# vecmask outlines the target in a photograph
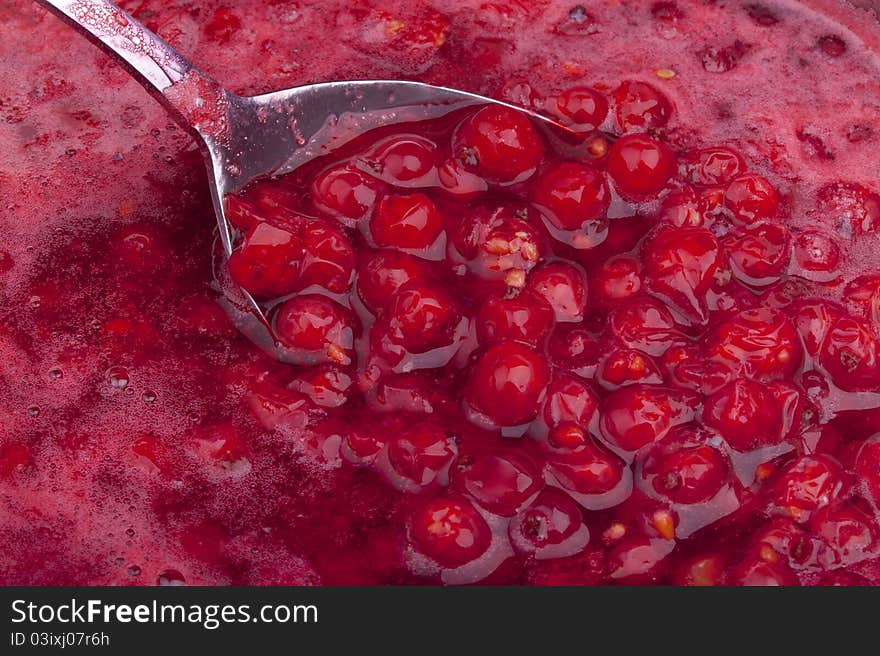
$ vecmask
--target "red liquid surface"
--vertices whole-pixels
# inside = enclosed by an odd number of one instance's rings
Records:
[[[23,1],[0,7],[0,87],[0,220],[6,236],[0,248],[0,582],[11,584],[594,583],[805,584],[877,582],[880,485],[880,203],[873,174],[880,109],[875,53],[844,26],[795,2],[726,5],[683,1],[581,8],[564,3],[437,3],[418,4],[270,3],[256,7],[125,2],[123,6],[235,90],[246,94],[327,79],[405,76],[493,95],[578,125],[585,140],[571,149],[517,127],[522,147],[493,158],[470,113],[405,129],[421,158],[388,156],[387,132],[307,171],[259,183],[244,193],[232,215],[249,241],[289,246],[283,258],[242,258],[233,274],[265,303],[288,356],[283,364],[239,335],[219,304],[210,265],[214,224],[200,155],[189,140],[124,72],[47,14]],[[335,206],[321,190],[322,173],[343,163],[365,178],[355,202]],[[579,205],[559,200],[575,172],[592,186]],[[874,21],[864,10],[842,8],[843,20]],[[413,279],[398,289],[387,282],[404,271]],[[329,252],[333,267],[313,262]]]

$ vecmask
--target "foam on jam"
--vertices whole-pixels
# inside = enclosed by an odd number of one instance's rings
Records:
[[[256,256],[232,258],[231,273],[266,305],[287,356],[264,353],[240,335],[221,308],[211,266],[213,220],[200,157],[187,138],[118,67],[31,4],[16,0],[0,9],[1,97],[0,318],[0,580],[5,583],[533,583],[876,583],[880,381],[877,364],[880,215],[872,166],[880,120],[875,21],[857,35],[845,27],[875,20],[864,10],[835,8],[828,16],[798,3],[655,2],[582,7],[572,3],[364,3],[270,3],[243,14],[219,3],[122,5],[237,91],[252,93],[326,79],[408,76],[492,95],[547,113],[585,133],[581,144],[562,146],[509,116],[471,114],[369,136],[329,161],[246,191],[233,218]],[[518,146],[499,152],[485,135],[495,129],[514,129]],[[58,60],[57,43],[73,54]]]

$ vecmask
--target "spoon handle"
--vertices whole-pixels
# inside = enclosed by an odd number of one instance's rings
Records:
[[[205,123],[216,122],[216,115],[224,108],[230,95],[215,81],[203,73],[167,43],[122,9],[108,0],[37,0],[45,7],[58,15],[96,43],[123,65],[147,88],[177,112],[185,125],[203,134],[211,131]]]

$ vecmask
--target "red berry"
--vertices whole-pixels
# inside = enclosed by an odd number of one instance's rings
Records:
[[[549,386],[542,416],[546,425],[551,429],[574,426],[579,427],[583,433],[588,429],[592,417],[598,405],[598,398],[587,382],[577,376],[558,374]]]
[[[637,134],[623,137],[613,144],[608,155],[607,165],[609,174],[614,181],[617,188],[623,194],[637,196],[655,196],[664,188],[674,173],[676,164],[675,155],[666,145],[645,135]]]
[[[789,259],[789,233],[783,226],[766,223],[746,230],[724,241],[733,273],[741,280],[747,284],[758,286],[767,285],[777,281],[783,275]]]
[[[505,182],[520,178],[532,172],[542,160],[544,152],[542,139],[528,118],[523,113],[501,105],[491,104],[482,108],[460,125],[453,138],[453,153],[465,166],[494,181]]]
[[[534,212],[511,204],[489,209],[480,208],[462,218],[452,232],[449,254],[452,261],[465,261],[469,270],[482,279],[493,280],[503,279],[509,287],[520,288],[525,282],[525,274],[537,265],[542,256],[543,246],[534,226],[528,220]]]
[[[312,285],[318,285],[334,293],[342,293],[347,291],[351,282],[355,256],[352,244],[340,230],[320,222],[312,222],[304,226],[302,234],[302,257],[300,267],[300,274],[297,289],[303,289]]]
[[[815,533],[822,537],[835,553],[839,563],[846,565],[863,560],[867,554],[876,553],[878,527],[875,518],[853,504],[834,507],[828,507],[818,512],[810,521],[810,526]]]
[[[398,251],[374,251],[358,266],[357,286],[360,297],[371,311],[377,312],[387,306],[398,290],[409,282],[423,279],[429,276],[428,267],[424,260]]]
[[[641,475],[656,493],[677,504],[692,504],[708,501],[717,494],[727,480],[729,472],[728,463],[718,450],[706,444],[691,443],[673,444],[661,444],[654,447],[642,460]]]
[[[593,370],[598,363],[602,352],[603,346],[601,338],[595,333],[582,327],[582,324],[558,324],[551,334],[547,349],[550,357],[557,366],[563,367],[580,374],[583,370],[587,376]]]
[[[765,380],[787,378],[799,367],[803,357],[803,350],[797,333],[789,320],[780,312],[767,307],[742,311],[716,328],[709,337],[707,344],[707,355],[727,362],[757,380]]]
[[[749,224],[762,220],[771,219],[776,216],[779,204],[779,199],[777,191],[768,180],[756,174],[746,173],[732,180],[725,191],[724,197],[726,206],[731,210],[739,221]]]
[[[612,332],[624,345],[647,353],[654,356],[662,355],[674,344],[682,341],[683,337],[667,307],[655,299],[642,297],[616,307],[611,311],[610,322]]]
[[[612,94],[616,107],[615,111],[618,124],[623,131],[640,130],[661,127],[669,121],[672,113],[672,108],[671,104],[664,94],[650,84],[639,81],[630,80],[622,83]]]
[[[613,444],[625,451],[634,451],[647,444],[663,439],[673,427],[687,423],[693,420],[697,404],[695,396],[683,391],[662,387],[637,384],[623,387],[614,392],[604,399],[600,407],[600,425],[604,436]]]
[[[298,376],[288,385],[289,389],[296,391],[307,396],[317,406],[329,408],[339,407],[348,401],[348,392],[352,385],[352,379],[350,375],[339,368],[328,366],[310,368]]]
[[[698,227],[704,225],[704,207],[697,195],[691,187],[669,192],[663,199],[658,215],[658,221],[678,227]]]
[[[560,485],[567,490],[583,495],[593,496],[605,494],[620,486],[627,466],[622,459],[592,439],[588,438],[576,448],[549,455],[547,462],[547,470]]]
[[[464,565],[482,555],[490,545],[492,533],[486,522],[468,501],[456,497],[442,496],[427,502],[413,516],[411,526],[411,534],[415,547],[444,567],[455,568]]]
[[[453,297],[441,286],[428,283],[410,283],[397,291],[389,307],[387,316],[389,333],[392,339],[412,352],[421,352],[448,344],[452,341],[454,331],[460,318],[460,313]]]
[[[565,90],[545,106],[557,119],[560,123],[578,131],[586,132],[597,129],[604,121],[608,113],[608,101],[602,93],[589,87],[574,87]]]
[[[818,538],[799,524],[786,517],[776,517],[771,520],[753,537],[749,550],[762,560],[771,563],[782,562],[789,567],[799,569],[814,568],[822,562],[826,556],[827,546]]]
[[[449,195],[459,200],[468,200],[478,197],[488,189],[488,183],[476,174],[468,170],[465,164],[457,158],[452,157],[442,162],[438,170],[438,177],[441,189]]]
[[[476,456],[469,464],[460,466],[460,470],[455,480],[456,485],[483,507],[492,513],[505,516],[513,515],[544,486],[539,473],[528,459],[513,453],[488,453]]]
[[[554,310],[558,322],[578,322],[583,319],[587,306],[587,284],[586,277],[582,270],[572,263],[556,261],[541,266],[530,273],[527,283],[527,289],[546,300]]]
[[[589,543],[589,532],[584,524],[580,508],[566,495],[553,489],[545,489],[530,506],[514,517],[509,526],[509,536],[514,548],[521,553],[534,555],[537,559],[559,558],[572,555],[581,551]]]
[[[815,299],[808,299],[797,303],[791,309],[792,319],[804,343],[807,353],[813,356],[818,354],[837,319],[842,316],[843,310],[837,306],[826,301]]]
[[[540,346],[549,334],[554,322],[554,312],[544,298],[529,292],[524,292],[513,298],[505,298],[495,295],[486,299],[481,306],[476,317],[477,335],[482,344],[490,344],[508,340],[517,341],[536,347]]]
[[[437,162],[437,147],[433,142],[417,135],[396,135],[379,142],[364,158],[380,179],[390,184],[403,187],[426,186],[432,183],[431,175],[435,170]]]
[[[297,296],[285,302],[280,308],[275,318],[275,329],[278,337],[284,345],[305,352],[304,357],[315,362],[330,361],[347,365],[350,361],[350,352],[354,342],[353,319],[346,308],[323,296],[313,294]]]
[[[634,349],[619,349],[610,353],[603,362],[597,374],[597,380],[605,387],[609,389],[615,389],[621,386],[635,383],[654,384],[662,383],[663,379],[658,367],[650,356]]]
[[[274,297],[286,295],[297,289],[303,252],[301,239],[291,233],[266,223],[258,223],[249,229],[242,243],[236,247],[229,259],[229,270],[234,281],[251,294],[262,297]]]
[[[444,404],[448,402],[443,389],[438,387],[436,381],[420,372],[385,375],[376,388],[373,396],[367,399],[371,406],[381,412],[400,413],[404,412],[426,414],[433,414],[439,411]]]
[[[794,238],[794,254],[795,262],[805,271],[811,274],[824,274],[835,273],[840,263],[840,248],[834,240],[824,233],[814,230],[806,230]],[[823,281],[825,278],[816,278]]]
[[[829,505],[840,495],[844,486],[844,473],[839,463],[827,456],[817,455],[805,455],[795,460],[783,469],[775,480],[770,492],[772,505],[798,522],[804,522],[816,511]]]
[[[720,247],[714,235],[704,228],[667,228],[659,230],[644,247],[643,258],[647,283],[655,293],[669,299],[684,312],[702,322],[708,318],[706,295],[721,267]]]
[[[515,426],[530,421],[536,415],[549,381],[549,369],[543,358],[527,346],[514,342],[504,342],[489,348],[476,363],[471,373],[466,392],[466,399],[474,409],[486,416],[492,422],[501,426]]]
[[[593,273],[593,280],[592,289],[597,296],[611,306],[616,302],[630,297],[639,292],[642,286],[641,271],[641,265],[637,259],[625,255],[605,260],[598,270]]]
[[[448,470],[456,454],[455,446],[442,428],[438,424],[424,422],[410,428],[388,444],[388,461],[391,468],[396,475],[417,488],[423,488],[434,483],[446,485]]]
[[[370,231],[376,245],[403,249],[424,249],[434,244],[442,232],[444,225],[442,216],[430,198],[419,192],[408,195],[389,194],[381,200],[370,222]]]
[[[819,360],[822,366],[837,385],[846,390],[876,390],[880,384],[880,344],[876,335],[869,325],[862,321],[848,317],[838,319],[833,323],[821,349]]]
[[[681,161],[684,175],[692,184],[704,186],[725,185],[736,177],[745,172],[745,163],[742,157],[734,151],[725,147],[711,147],[686,154]]]
[[[534,180],[531,190],[531,200],[546,211],[549,221],[558,229],[571,231],[580,229],[587,222],[603,219],[610,202],[610,193],[603,175],[591,166],[575,162],[562,162],[545,170]]]
[[[338,165],[325,171],[316,177],[312,185],[312,195],[315,207],[335,217],[350,227],[369,215],[372,210],[381,188],[380,182],[349,165]]]
[[[767,391],[765,386],[745,378],[737,378],[729,383],[707,398],[704,404],[702,419],[705,425],[716,430],[732,448],[738,451],[748,451],[762,445],[774,442],[779,439],[779,426],[781,411],[772,395]]]

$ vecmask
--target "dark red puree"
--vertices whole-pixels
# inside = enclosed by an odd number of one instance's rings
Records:
[[[124,6],[239,91],[253,92],[324,79],[408,76],[485,93],[551,116],[574,132],[565,139],[511,110],[490,104],[370,133],[303,169],[255,184],[225,202],[237,233],[228,273],[264,307],[279,344],[267,354],[239,335],[216,301],[228,276],[211,277],[212,219],[198,152],[121,72],[28,3],[17,0],[0,10],[2,113],[2,209],[0,361],[0,579],[4,583],[495,583],[862,584],[880,581],[877,520],[880,497],[880,203],[873,178],[880,100],[872,43],[880,29],[862,10],[834,9],[835,20],[797,2],[612,4],[433,2],[420,5],[274,2],[247,12],[209,2],[187,7],[127,2]],[[43,39],[79,54],[59,59]]]

